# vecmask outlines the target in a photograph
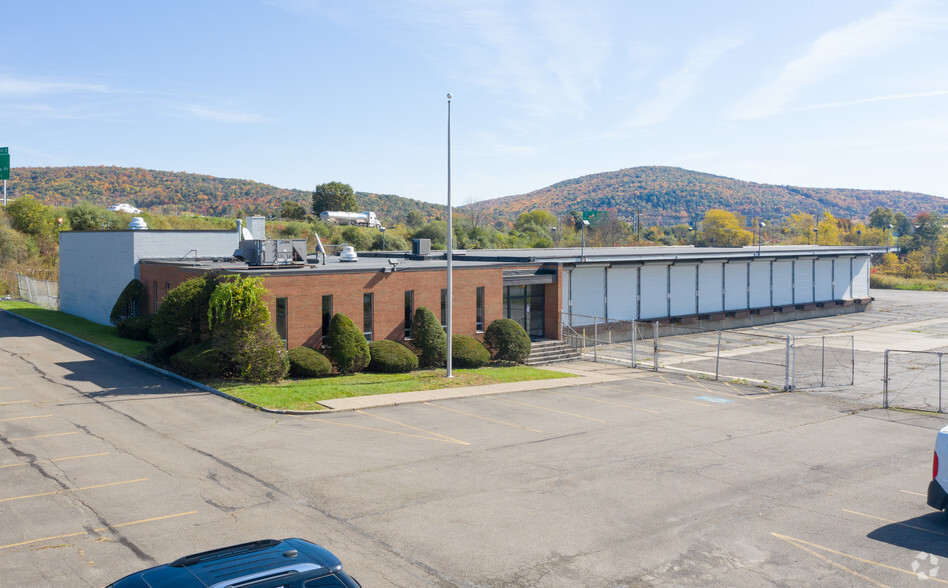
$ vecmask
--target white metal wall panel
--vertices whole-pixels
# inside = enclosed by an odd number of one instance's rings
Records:
[[[699,282],[698,313],[719,312],[723,310],[723,264],[719,262],[708,262],[699,265]]]
[[[641,311],[641,318],[646,319],[663,317],[668,316],[667,311],[668,298],[667,285],[667,264],[647,264],[641,267],[641,299],[640,303]]]
[[[789,261],[775,261],[773,264],[773,305],[785,305],[793,303],[793,276],[792,274],[793,262]]]
[[[815,261],[815,297],[817,302],[829,301],[834,300],[833,275],[833,260],[829,259],[819,259]]]
[[[577,267],[572,270],[572,314],[600,317],[605,317],[605,267]]]
[[[608,270],[608,310],[610,319],[625,320],[637,320],[636,312],[637,304],[637,289],[638,267],[623,267],[613,267]]]
[[[750,265],[750,308],[759,308],[771,305],[770,270],[771,261],[767,260],[755,260]]]
[[[870,261],[868,257],[853,258],[852,298],[861,298],[869,296],[869,285]]]
[[[562,306],[561,310],[563,314],[563,320],[568,321],[567,316],[570,311],[570,287],[573,269],[565,269],[561,272],[562,278],[560,286],[561,288],[561,300]]]
[[[840,300],[852,298],[852,266],[851,262],[852,258],[848,257],[835,258],[835,286],[834,299]]]
[[[671,283],[670,294],[671,316],[677,316],[697,314],[696,301],[697,269],[696,265],[671,265]]]
[[[798,304],[810,302],[813,302],[813,259],[797,259],[794,265],[794,303]]]
[[[747,296],[748,280],[747,276],[748,268],[748,263],[729,263],[724,265],[725,277],[725,310],[737,310],[747,308]]]

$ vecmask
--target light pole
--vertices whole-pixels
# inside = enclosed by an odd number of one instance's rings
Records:
[[[857,247],[860,246],[861,246],[861,238],[862,232],[861,230],[857,230]]]
[[[814,245],[818,245],[818,227],[817,227],[813,229],[813,231],[815,236],[814,239]]]
[[[555,248],[558,244],[557,235],[557,227],[554,226],[550,228],[552,234],[554,245]]]
[[[379,229],[382,235],[382,251],[386,251],[385,242],[385,235],[386,227],[380,225]]]
[[[762,242],[762,230],[766,225],[763,221],[759,221],[758,225],[758,255],[760,255]]]
[[[452,308],[453,294],[452,271],[453,243],[453,232],[451,192],[451,104],[452,94],[447,92],[447,225],[447,255],[446,330],[446,378],[452,378],[453,351],[452,340],[453,325]]]
[[[890,248],[891,244],[891,238],[892,230],[894,227],[892,224],[888,224],[887,242],[886,245],[887,249]]]
[[[584,251],[585,247],[585,228],[590,225],[589,221],[583,218],[581,226],[581,255],[584,259],[585,257]]]

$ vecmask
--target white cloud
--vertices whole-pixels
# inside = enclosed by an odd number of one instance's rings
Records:
[[[627,124],[636,127],[656,125],[667,120],[689,99],[695,94],[702,76],[723,54],[740,46],[745,40],[734,37],[722,36],[700,46],[689,55],[682,67],[663,78],[658,87],[658,95],[638,106]]]
[[[801,110],[813,110],[842,107],[857,104],[903,100],[915,99],[940,96],[948,95],[948,90],[937,90],[933,91],[896,94],[858,99],[848,101],[828,103],[815,105],[802,108]]]
[[[25,79],[8,76],[0,76],[0,95],[17,95],[63,93],[78,92],[106,92],[105,86],[94,84],[80,84],[69,82],[56,82]]]
[[[231,111],[215,110],[200,106],[192,105],[187,105],[182,108],[193,117],[217,122],[232,123],[249,123],[260,122],[264,119],[260,115],[252,113],[244,113]]]
[[[772,81],[764,85],[734,106],[732,113],[733,118],[748,119],[765,117],[784,111],[787,105],[806,89],[836,75],[850,63],[862,61],[888,52],[915,39],[919,31],[931,27],[932,21],[923,12],[923,8],[930,3],[924,0],[904,0],[871,16],[826,33],[813,42],[804,55],[786,64]]]

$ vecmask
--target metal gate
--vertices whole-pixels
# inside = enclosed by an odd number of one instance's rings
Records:
[[[943,398],[943,352],[924,351],[886,350],[884,354],[883,408],[898,408],[938,412],[943,412],[945,405]]]

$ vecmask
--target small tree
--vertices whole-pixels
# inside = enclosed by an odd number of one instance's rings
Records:
[[[347,184],[335,181],[324,184],[318,185],[313,192],[312,197],[312,211],[316,216],[325,211],[357,211],[357,202],[353,189]]]
[[[368,343],[362,331],[345,315],[337,312],[331,320],[327,340],[328,348],[327,355],[334,364],[339,372],[348,374],[362,371],[369,363],[371,359]]]
[[[208,304],[215,287],[214,279],[207,274],[187,281],[170,291],[165,297],[155,316],[152,326],[152,336],[157,342],[183,336],[188,344],[195,343],[207,338],[208,330]]]
[[[124,319],[140,314],[141,302],[141,297],[144,291],[144,285],[137,279],[133,278],[122,291],[112,309],[110,315],[110,321],[113,325]]]
[[[270,321],[270,315],[263,297],[269,293],[262,285],[263,278],[233,276],[217,285],[211,296],[207,312],[208,323],[214,334],[214,347],[220,350],[225,364],[224,375],[252,382],[270,382],[278,380],[285,376],[288,366],[283,342]]]
[[[306,216],[306,211],[302,205],[295,201],[284,201],[281,206],[280,213],[281,218],[289,220],[303,220]]]
[[[412,345],[420,351],[419,365],[423,367],[435,367],[445,365],[447,353],[447,337],[444,329],[435,315],[431,310],[423,306],[419,306],[415,311],[411,327]]]

